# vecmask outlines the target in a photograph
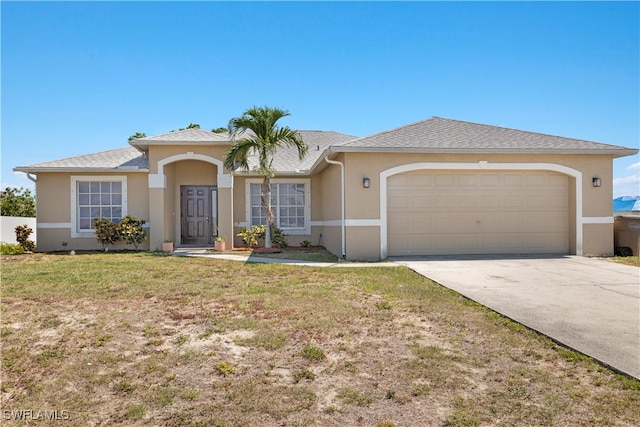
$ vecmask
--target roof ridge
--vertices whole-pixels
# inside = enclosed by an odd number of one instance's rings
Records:
[[[144,140],[150,138],[155,138],[162,137],[168,135],[174,135],[178,133],[182,133],[196,131],[203,132],[216,135],[217,133],[213,132],[200,128],[183,128],[185,129],[174,130],[155,135],[146,136],[142,138],[135,138],[130,141],[137,141]]]

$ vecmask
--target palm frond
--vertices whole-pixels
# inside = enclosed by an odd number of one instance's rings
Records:
[[[255,140],[247,139],[243,139],[236,142],[226,153],[224,161],[224,166],[229,170],[234,170],[237,166],[246,171],[249,171],[248,157],[251,151],[258,148]]]

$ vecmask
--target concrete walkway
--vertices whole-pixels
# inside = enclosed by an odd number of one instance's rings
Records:
[[[397,267],[401,264],[390,262],[373,262],[369,263],[363,262],[350,262],[346,261],[330,262],[324,262],[308,261],[284,259],[265,257],[241,255],[235,254],[231,252],[226,252],[218,253],[212,252],[207,248],[178,248],[172,254],[178,256],[184,256],[210,258],[239,261],[250,263],[270,263],[287,264],[299,266],[326,267],[339,267],[343,268],[356,267]]]
[[[395,261],[459,293],[580,352],[588,355],[622,372],[640,379],[640,269],[599,259],[572,256],[543,258],[525,257],[518,258],[476,257],[431,257],[418,259],[404,258]]]

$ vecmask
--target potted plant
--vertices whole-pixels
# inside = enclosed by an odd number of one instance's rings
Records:
[[[222,252],[226,250],[226,237],[224,236],[218,236],[215,240],[215,250],[219,252]]]
[[[173,242],[170,240],[165,240],[162,244],[162,251],[165,252],[173,252],[174,248]]]

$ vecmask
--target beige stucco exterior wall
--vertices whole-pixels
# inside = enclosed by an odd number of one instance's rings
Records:
[[[147,179],[146,173],[125,173],[119,172],[114,174],[96,173],[79,173],[41,173],[37,174],[36,192],[37,196],[38,246],[38,250],[43,251],[72,250],[93,250],[101,248],[101,244],[92,236],[71,238],[71,176],[84,177],[112,175],[127,176],[127,214],[149,220],[149,203]],[[115,246],[116,249],[133,248],[122,242]],[[140,245],[140,249],[149,249],[148,240]],[[66,246],[62,246],[62,242],[68,242]]]
[[[581,172],[581,194],[577,195],[575,179],[570,176],[570,251],[576,252],[576,229],[580,229],[576,222],[576,212],[583,211],[577,222],[582,222],[583,251],[584,255],[610,255],[613,251],[613,221],[611,209],[612,191],[612,157],[608,155],[572,155],[486,154],[342,153],[332,158],[345,164],[346,202],[346,246],[348,259],[376,259],[380,257],[381,202],[380,197],[381,173],[396,166],[423,162],[476,164],[480,162],[497,163],[546,163],[564,166]],[[247,225],[245,189],[245,176],[229,177],[222,188],[218,180],[223,172],[218,169],[229,146],[184,145],[180,146],[152,146],[149,150],[149,175],[158,174],[158,162],[176,156],[182,156],[178,160],[164,164],[163,173],[166,182],[164,188],[149,188],[150,177],[147,173],[114,172],[113,175],[127,175],[128,213],[134,216],[148,219],[150,224],[150,239],[143,248],[159,249],[163,240],[171,240],[179,244],[180,232],[180,185],[205,185],[218,186],[218,209],[219,233],[239,245],[243,243],[236,236],[239,228]],[[70,184],[72,175],[87,176],[102,176],[108,173],[39,173],[37,187],[38,207],[38,247],[42,251],[81,249],[99,249],[101,245],[93,238],[71,238],[70,222],[71,210]],[[310,180],[311,202],[311,234],[302,236],[289,236],[290,245],[297,245],[304,240],[322,244],[335,254],[341,254],[341,178],[339,165],[330,164],[313,175],[298,177]],[[189,153],[217,159],[213,162],[183,157]],[[591,179],[596,176],[602,179],[602,187],[594,188]],[[363,188],[362,181],[367,176],[372,184],[368,189]],[[62,246],[62,242],[70,242],[66,248]],[[575,201],[581,198],[581,203],[578,207]]]
[[[204,185],[217,187],[218,205],[218,236],[233,237],[233,192],[230,186],[233,179],[222,169],[223,160],[229,145],[171,145],[173,146],[151,146],[148,151],[149,163],[149,172],[155,180],[150,192],[150,202],[155,225],[150,242],[152,248],[159,248],[164,241],[173,241],[178,247],[181,243],[180,188],[185,185]],[[221,183],[218,178],[222,175],[228,175],[228,182]],[[162,175],[158,180],[159,167],[160,162],[163,166]],[[159,182],[164,182],[164,187],[157,187]]]
[[[359,226],[347,226],[347,258],[356,259],[380,258],[380,233],[374,231],[367,220],[380,219],[380,173],[394,167],[409,164],[426,162],[449,163],[466,163],[477,164],[481,162],[509,164],[514,163],[537,164],[546,163],[564,166],[582,172],[582,201],[581,205],[582,215],[578,220],[586,222],[582,226],[584,255],[607,255],[613,252],[613,226],[611,205],[612,195],[612,157],[608,155],[544,155],[438,154],[362,153],[345,153],[346,209],[348,222],[363,224]],[[575,179],[571,178],[570,210],[571,216],[570,249],[576,253],[576,208]],[[592,186],[592,177],[601,177],[602,185],[599,189]],[[370,189],[364,189],[362,183],[363,177],[368,177],[372,183]]]

